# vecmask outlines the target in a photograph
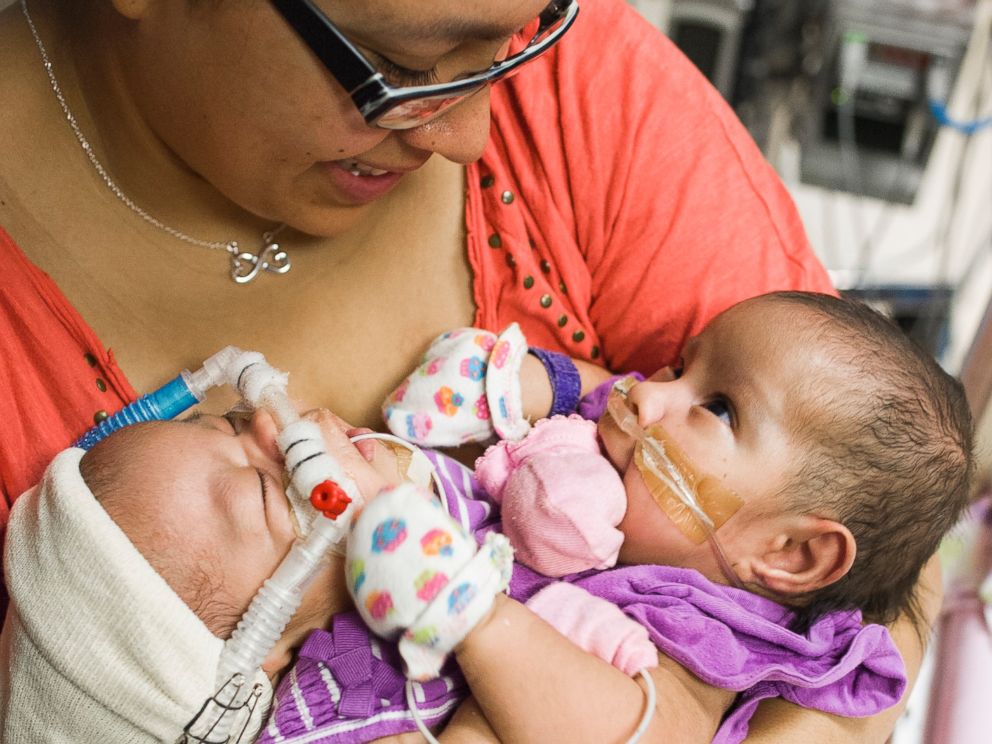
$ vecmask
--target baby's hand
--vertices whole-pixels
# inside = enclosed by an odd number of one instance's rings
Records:
[[[556,577],[593,568],[604,569],[615,565],[624,536],[618,528],[626,510],[627,500],[623,482],[609,461],[600,455],[595,424],[574,415],[566,418],[559,416],[537,422],[525,438],[517,442],[501,442],[491,447],[476,462],[476,476],[479,482],[500,506],[504,532],[514,546],[518,561],[544,575]]]
[[[398,649],[405,662],[408,678],[423,680],[436,677],[447,655],[489,611],[495,595],[507,587],[512,567],[512,550],[506,537],[491,531],[480,548],[465,527],[445,513],[439,502],[426,492],[408,484],[384,492],[366,505],[354,524],[348,542],[346,572],[349,590],[362,617],[373,633],[390,640],[399,637]]]
[[[645,628],[608,601],[593,595],[573,584],[559,582],[546,587],[536,594],[526,603],[527,607],[584,650],[606,661],[630,676],[636,675],[640,670],[655,667],[658,663],[658,653]]]
[[[409,451],[404,449],[395,449],[389,444],[379,440],[369,438],[360,440],[353,443],[363,457],[383,478],[390,485],[398,485],[407,480],[407,468],[410,460]],[[351,439],[375,433],[367,427],[354,427],[346,430],[345,434]]]
[[[398,436],[426,446],[457,446],[470,442],[488,441],[495,435],[512,440],[523,436],[530,427],[523,415],[520,385],[520,368],[528,347],[520,328],[514,322],[499,335],[477,328],[462,328],[447,332],[434,340],[418,366],[387,398],[383,406],[383,415],[389,429]]]

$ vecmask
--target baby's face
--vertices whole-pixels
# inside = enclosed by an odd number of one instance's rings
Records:
[[[267,414],[261,413],[237,429],[225,418],[203,415],[180,421],[162,422],[141,426],[140,436],[128,439],[127,466],[120,472],[108,512],[154,566],[158,555],[176,572],[182,572],[175,583],[182,584],[194,573],[207,577],[206,588],[239,615],[288,551],[295,538],[288,501],[283,486],[283,461],[275,441],[275,426]],[[333,587],[341,583],[322,575],[313,582],[297,617],[330,617],[329,607],[338,599]],[[181,586],[172,586],[193,607]]]
[[[797,308],[766,300],[755,300],[737,305],[716,318],[682,350],[681,369],[666,368],[631,389],[628,402],[643,429],[657,424],[684,453],[694,478],[710,477],[745,504],[716,533],[730,560],[772,533],[776,511],[773,497],[799,464],[801,451],[792,439],[790,424],[801,384],[816,378],[821,361],[796,329]],[[709,545],[690,540],[656,503],[633,460],[634,442],[607,414],[600,419],[599,430],[607,455],[623,476],[629,504],[620,528],[626,536],[620,554],[621,562],[673,565],[695,568],[714,580],[723,580]]]

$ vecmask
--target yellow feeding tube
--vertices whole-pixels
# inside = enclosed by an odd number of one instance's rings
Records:
[[[641,427],[634,412],[627,405],[627,396],[636,379],[627,377],[616,382],[607,402],[607,410],[622,431],[635,441],[634,462],[655,502],[684,534],[697,545],[708,540],[721,571],[733,585],[743,589],[715,533],[744,504],[739,496],[721,483],[716,477],[700,472],[659,424],[646,431]]]

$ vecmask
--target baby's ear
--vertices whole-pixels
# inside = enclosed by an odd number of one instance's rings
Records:
[[[788,520],[785,525],[766,546],[763,553],[752,558],[750,567],[755,581],[772,592],[782,595],[798,595],[815,591],[838,581],[849,571],[856,554],[856,543],[850,531],[843,525],[833,520],[809,516],[798,516]]]

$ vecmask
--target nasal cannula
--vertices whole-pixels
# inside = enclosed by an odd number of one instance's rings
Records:
[[[724,576],[737,587],[743,589],[743,584],[736,575],[716,535],[714,522],[701,506],[693,489],[665,451],[664,444],[647,433],[639,424],[636,415],[626,403],[634,378],[624,378],[614,383],[614,393],[608,397],[607,410],[620,429],[627,434],[640,446],[645,464],[656,477],[688,508],[704,531],[713,551],[719,567]]]

